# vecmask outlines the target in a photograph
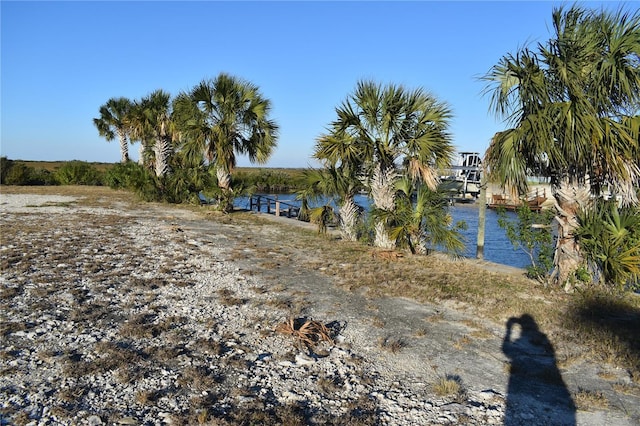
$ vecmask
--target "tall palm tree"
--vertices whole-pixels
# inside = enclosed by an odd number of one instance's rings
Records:
[[[556,201],[558,231],[554,276],[559,283],[566,284],[583,260],[573,234],[577,225],[576,212],[587,203],[591,195],[600,195],[607,184],[626,204],[638,202],[633,187],[640,176],[638,165],[638,137],[633,135],[627,116],[636,114],[640,105],[640,15],[622,12],[588,11],[576,5],[569,8],[554,8],[552,15],[554,35],[546,44],[538,44],[536,51],[525,47],[515,54],[506,54],[483,78],[488,81],[487,92],[491,94],[491,106],[497,116],[506,118],[509,129],[498,133],[492,139],[485,158],[493,179],[524,194],[527,189],[527,176],[533,174],[550,177],[554,197]]]
[[[111,98],[103,105],[99,108],[100,117],[92,119],[94,124],[98,130],[100,135],[104,137],[109,141],[113,140],[117,137],[120,144],[121,158],[121,162],[125,163],[129,161],[128,147],[129,127],[128,118],[132,107],[132,103],[128,98],[122,97],[117,98]]]
[[[150,141],[152,141],[155,173],[157,177],[163,177],[169,170],[169,158],[172,152],[172,143],[175,133],[175,127],[171,115],[171,111],[170,94],[160,89],[153,92],[134,104],[132,115],[132,133],[137,140],[140,140],[145,147],[150,145]]]
[[[349,136],[342,139],[360,160],[365,175],[375,208],[392,212],[395,208],[396,181],[404,172],[420,177],[430,188],[435,189],[437,182],[436,170],[447,166],[450,162],[454,150],[448,130],[451,113],[447,106],[422,89],[408,90],[401,86],[390,84],[385,86],[369,81],[359,81],[355,90],[336,110],[338,118],[332,125],[334,132]],[[375,246],[392,249],[396,242],[389,236],[387,225],[382,220],[375,223]]]
[[[181,93],[175,105],[176,113],[180,118],[180,128],[189,140],[185,149],[193,153],[200,153],[216,170],[218,185],[224,193],[231,193],[231,174],[236,165],[236,155],[247,155],[251,162],[263,163],[267,161],[276,145],[278,128],[275,122],[268,117],[271,111],[271,102],[262,95],[257,86],[233,76],[221,72],[214,80],[203,80],[188,93]],[[226,203],[224,210],[232,210],[232,204]]]

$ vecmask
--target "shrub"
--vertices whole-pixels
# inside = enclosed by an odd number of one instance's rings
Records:
[[[553,267],[554,240],[551,228],[554,212],[549,210],[538,213],[533,210],[528,205],[524,204],[516,209],[516,219],[510,221],[504,208],[498,210],[498,225],[504,229],[508,238],[516,250],[519,249],[525,252],[530,258],[530,265],[526,267],[528,277],[546,283]]]
[[[36,169],[27,165],[23,162],[10,160],[2,156],[0,166],[1,172],[0,183],[8,185],[53,185],[57,184],[55,177],[50,171],[42,169]]]
[[[142,166],[134,162],[129,162],[125,163],[117,163],[104,174],[104,184],[113,189],[136,189],[136,182],[141,181],[145,171]]]
[[[574,232],[576,239],[580,245],[582,253],[594,281],[624,290],[638,288],[640,283],[640,210],[636,207],[618,207],[615,201],[598,200],[590,209],[585,209],[578,213],[579,226]]]
[[[14,164],[14,162],[6,157],[2,156],[4,157],[0,157],[0,184],[5,184],[6,182],[6,177],[8,173],[8,172],[12,167]]]
[[[91,164],[81,161],[74,160],[63,164],[54,174],[57,181],[63,185],[95,185],[99,186],[103,184],[103,175]]]

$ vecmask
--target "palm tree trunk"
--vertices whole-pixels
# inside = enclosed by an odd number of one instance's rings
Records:
[[[117,132],[120,144],[121,156],[121,163],[125,163],[129,161],[128,149],[128,145],[127,134],[121,129],[120,128]]]
[[[395,210],[395,184],[397,177],[397,172],[393,166],[385,166],[377,164],[371,180],[371,193],[375,207],[381,209],[392,212]],[[389,236],[387,224],[381,221],[379,221],[374,224],[375,236],[374,246],[387,249],[395,248],[396,244]]]
[[[219,188],[220,188],[224,191],[230,191],[231,189],[231,175],[227,170],[222,167],[217,167],[216,172],[218,183]]]
[[[170,148],[170,145],[167,137],[159,137],[156,141],[154,146],[155,156],[155,172],[157,177],[161,177],[165,175],[168,170],[168,156]]]
[[[348,241],[357,241],[357,235],[356,228],[360,213],[360,209],[352,197],[346,197],[339,210],[339,218],[342,238]]]
[[[565,287],[565,290],[570,290],[572,285],[571,278],[574,273],[584,261],[578,244],[573,233],[578,226],[577,214],[579,209],[585,206],[590,201],[590,193],[588,188],[584,185],[579,185],[568,180],[562,180],[558,186],[554,188],[555,207],[557,212],[555,219],[557,227],[557,239],[554,257],[554,269],[552,276],[556,283]]]
[[[145,162],[144,156],[145,154],[145,145],[141,140],[139,150],[139,155],[138,164],[142,166],[144,166]]]
[[[231,174],[228,170],[223,167],[217,167],[216,172],[218,182],[218,186],[222,191],[223,194],[221,202],[221,207],[224,212],[229,212],[233,211],[233,199],[231,185]]]

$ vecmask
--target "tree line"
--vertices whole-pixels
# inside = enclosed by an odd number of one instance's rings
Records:
[[[550,39],[505,55],[482,77],[492,113],[505,121],[507,129],[494,135],[482,162],[488,178],[514,194],[527,194],[528,175],[544,176],[550,180],[555,205],[553,223],[557,232],[550,280],[569,289],[586,276],[595,281],[637,282],[640,275],[640,225],[636,219],[640,178],[640,18],[638,13],[597,11],[575,6],[555,8],[552,14],[553,33]],[[437,191],[438,170],[450,166],[454,152],[450,130],[451,108],[426,90],[364,80],[357,82],[355,89],[335,110],[336,117],[316,140],[313,155],[324,166],[305,171],[306,186],[297,193],[310,219],[322,224],[335,216],[345,239],[362,239],[362,210],[354,201],[355,194],[366,192],[372,200],[368,236],[376,247],[387,248],[404,247],[414,253],[427,253],[437,247],[457,252],[463,247],[456,226],[447,214],[445,197]],[[278,125],[270,118],[271,104],[253,84],[225,73],[203,82],[173,98],[161,89],[137,101],[114,97],[100,108],[100,116],[93,120],[99,132],[109,140],[119,139],[123,165],[128,163],[128,143],[140,142],[142,168],[155,172],[152,187],[163,193],[181,188],[182,194],[202,189],[207,176],[215,176],[222,210],[231,211],[234,194],[232,177],[237,155],[248,155],[250,162],[265,163],[277,145]],[[617,243],[606,247],[597,243],[597,222],[613,224],[608,228]],[[311,199],[333,198],[339,210],[334,211],[329,204],[306,210]],[[606,193],[612,193],[611,201],[605,201]]]

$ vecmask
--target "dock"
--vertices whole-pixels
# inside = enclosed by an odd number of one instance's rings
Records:
[[[501,208],[507,210],[514,211],[525,203],[531,210],[539,212],[544,208],[547,201],[546,188],[536,188],[535,190],[530,192],[521,200],[514,200],[504,194],[491,194],[491,200],[487,205],[488,208],[493,209],[499,209]]]
[[[297,219],[300,213],[300,206],[293,204],[291,200],[279,200],[276,194],[275,198],[264,195],[252,195],[249,200],[249,211],[255,211],[269,214],[273,214],[278,217],[283,216],[289,218],[293,218]]]

